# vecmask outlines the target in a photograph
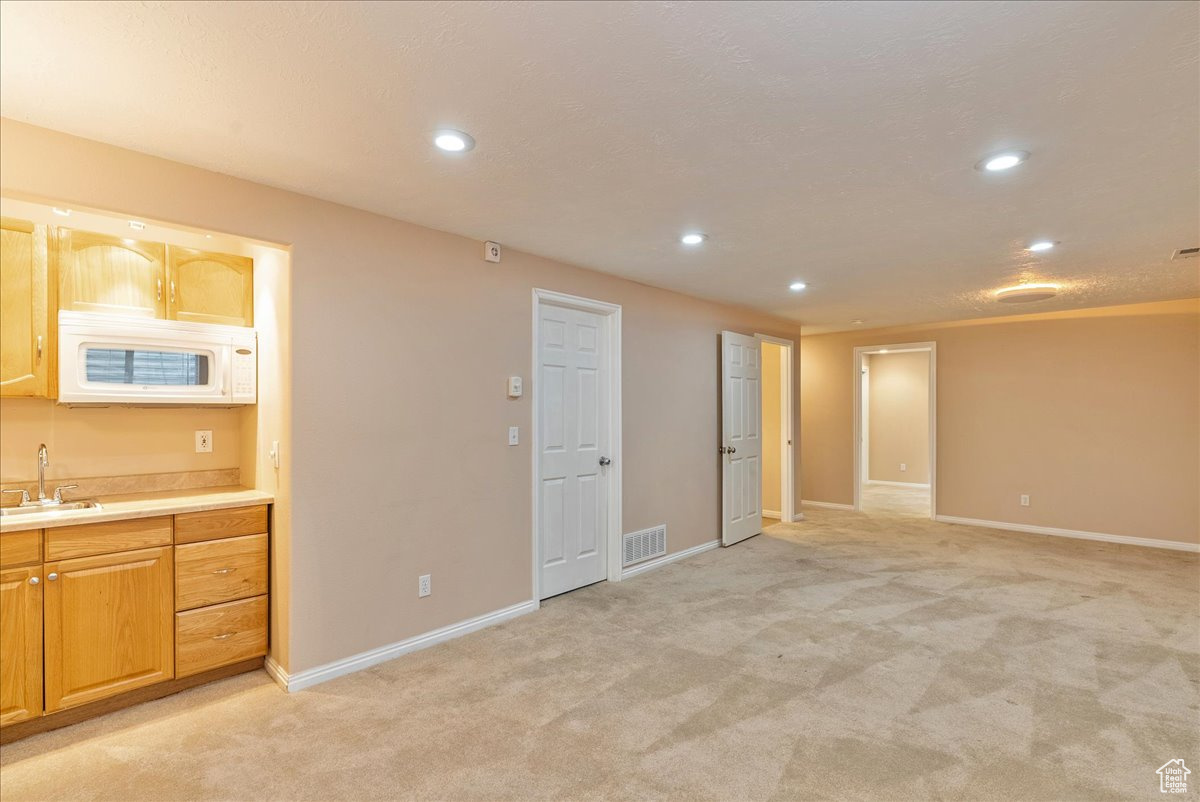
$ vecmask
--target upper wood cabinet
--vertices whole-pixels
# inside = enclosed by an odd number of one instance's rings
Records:
[[[8,218],[0,218],[0,396],[47,397],[52,384],[52,366],[56,361],[56,344],[53,340],[53,302],[49,268],[47,226]]]
[[[42,594],[41,573],[42,565],[0,571],[0,726],[7,725],[42,715]]]
[[[253,323],[253,260],[247,257],[202,251],[171,246],[168,250],[168,317],[178,320],[250,327]]]
[[[147,242],[57,227],[60,308],[68,310],[142,316],[162,318],[166,316],[166,290],[165,247],[162,243]]]
[[[174,677],[173,549],[169,546],[45,563],[45,709],[48,713],[110,696]]]

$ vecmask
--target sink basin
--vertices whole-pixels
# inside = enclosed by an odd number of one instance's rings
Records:
[[[0,516],[8,516],[43,513],[53,513],[91,509],[101,509],[100,503],[94,500],[80,500],[78,501],[66,501],[56,504],[33,504],[0,508]]]

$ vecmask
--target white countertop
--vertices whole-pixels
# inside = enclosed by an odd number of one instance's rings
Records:
[[[95,499],[101,503],[101,508],[31,513],[0,518],[0,534],[35,529],[173,514],[204,511],[268,503],[275,499],[272,494],[244,487],[217,487],[186,490],[172,490],[149,493],[114,495]]]

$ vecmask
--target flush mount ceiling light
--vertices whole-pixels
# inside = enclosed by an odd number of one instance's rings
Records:
[[[450,153],[459,153],[473,150],[476,141],[468,134],[454,129],[441,129],[434,132],[434,143],[440,150]]]
[[[794,292],[802,291],[807,287],[806,283],[800,281],[796,281],[789,284],[789,289]]]
[[[1053,249],[1058,243],[1057,241],[1043,240],[1032,242],[1026,249],[1031,252],[1044,252]]]
[[[695,246],[700,244],[707,240],[707,235],[697,232],[693,232],[682,235],[680,240],[684,245]]]
[[[984,158],[975,165],[975,169],[986,172],[999,172],[1011,169],[1027,160],[1030,155],[1028,151],[1003,151]]]
[[[998,301],[1006,303],[1025,303],[1046,300],[1057,295],[1060,286],[1052,283],[1027,283],[997,290],[994,295]]]

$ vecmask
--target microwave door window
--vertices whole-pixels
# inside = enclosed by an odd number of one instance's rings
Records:
[[[206,386],[210,384],[211,355],[198,353],[106,348],[87,348],[85,359],[85,369],[87,382],[97,384],[175,386]]]

